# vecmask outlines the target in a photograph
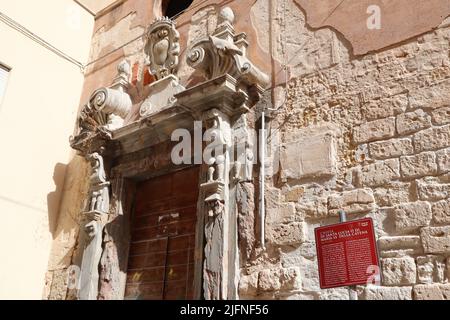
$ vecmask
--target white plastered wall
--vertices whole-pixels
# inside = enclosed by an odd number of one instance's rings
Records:
[[[65,166],[70,159],[72,152],[69,145],[69,137],[72,133],[77,113],[84,76],[77,66],[63,59],[4,23],[0,21],[0,62],[12,68],[10,74],[5,95],[0,107],[0,214],[1,218],[0,245],[0,299],[41,299],[53,233],[53,229],[57,221],[60,191],[64,182]],[[88,56],[94,21],[94,17],[72,0],[43,0],[39,1],[19,0],[0,0],[0,12],[8,16],[78,61],[85,63]]]

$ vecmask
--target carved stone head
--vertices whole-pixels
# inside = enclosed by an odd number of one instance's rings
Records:
[[[103,157],[97,153],[92,153],[94,154],[88,155],[87,159],[91,162],[92,173],[90,179],[92,184],[93,183],[102,183],[106,182],[106,176],[104,166]]]
[[[155,20],[155,21],[149,28],[146,39],[145,53],[147,57],[147,62],[150,68],[150,73],[155,76],[157,81],[177,72],[179,61],[180,49],[179,40],[180,36],[178,31],[176,29],[175,22],[166,17],[162,17]]]

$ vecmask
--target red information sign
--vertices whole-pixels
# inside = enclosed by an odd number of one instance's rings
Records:
[[[347,286],[366,284],[371,281],[370,279],[379,268],[379,262],[372,218],[366,218],[366,219],[351,221],[323,227],[316,228],[315,233],[320,281],[320,287],[324,289]]]

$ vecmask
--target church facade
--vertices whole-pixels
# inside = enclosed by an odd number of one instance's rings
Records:
[[[125,299],[322,299],[450,299],[450,98],[450,28],[446,1],[398,1],[388,4],[383,1],[221,0],[168,1],[160,0],[118,0],[97,15],[78,119],[69,145],[78,153],[68,166],[56,235],[50,259],[44,299],[120,300]],[[377,268],[379,283],[346,288],[320,289],[314,228],[337,223],[343,210],[349,219],[372,218],[381,262]],[[399,3],[412,9],[406,12]]]

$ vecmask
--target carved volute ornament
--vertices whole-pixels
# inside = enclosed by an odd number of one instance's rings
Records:
[[[267,86],[269,82],[269,77],[257,68],[246,56],[246,51],[249,44],[246,39],[246,33],[236,34],[233,26],[235,17],[233,12],[228,6],[220,12],[218,27],[212,35],[194,44],[188,54],[187,62],[192,67],[202,72],[207,79],[210,80],[221,76],[227,74],[238,80],[241,84],[251,86],[255,85],[263,87]]]
[[[88,102],[81,110],[78,120],[78,131],[76,135],[70,138],[70,143],[72,147],[84,154],[91,152],[90,141],[95,135],[99,134],[103,135],[105,139],[111,139],[111,132],[123,126],[123,121],[131,110],[132,104],[131,98],[127,92],[129,84],[129,79],[131,72],[130,64],[124,60],[117,66],[118,74],[110,87],[100,88],[94,91]]]

